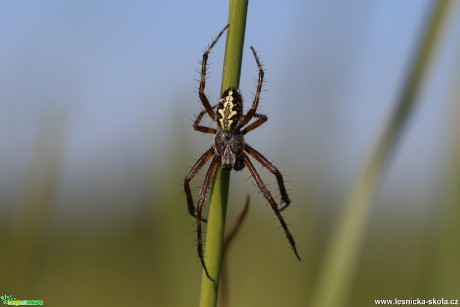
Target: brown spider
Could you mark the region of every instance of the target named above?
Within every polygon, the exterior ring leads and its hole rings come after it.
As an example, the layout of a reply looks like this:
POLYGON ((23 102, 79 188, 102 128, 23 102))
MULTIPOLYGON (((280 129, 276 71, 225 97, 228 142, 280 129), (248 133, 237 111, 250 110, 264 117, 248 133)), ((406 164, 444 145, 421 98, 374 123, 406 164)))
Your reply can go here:
POLYGON ((184 185, 188 206, 188 211, 197 221, 197 245, 198 255, 208 278, 213 280, 209 274, 203 258, 202 227, 202 221, 207 221, 201 217, 203 204, 207 196, 216 171, 219 165, 226 171, 234 170, 238 171, 246 167, 253 178, 257 187, 269 203, 276 215, 296 256, 300 260, 293 237, 290 232, 287 225, 280 213, 289 206, 290 202, 283 180, 283 176, 275 166, 259 152, 247 144, 244 139, 244 135, 258 127, 267 121, 267 116, 257 113, 258 105, 263 83, 264 71, 256 52, 252 46, 250 47, 258 67, 259 73, 256 94, 251 109, 243 116, 243 103, 240 91, 232 86, 224 90, 217 104, 212 108, 204 92, 205 86, 208 55, 229 25, 226 25, 203 54, 201 72, 201 77, 199 89, 199 97, 205 109, 197 117, 194 123, 194 129, 201 132, 215 134, 213 146, 203 154, 185 176, 184 185), (280 190, 282 207, 280 209, 261 178, 254 164, 246 153, 247 153, 275 176, 280 190), (212 157, 211 162, 206 174, 199 196, 197 206, 195 208, 189 183, 199 171, 212 157), (218 129, 199 125, 206 112, 217 124, 218 129), (244 128, 253 118, 257 119, 244 128))

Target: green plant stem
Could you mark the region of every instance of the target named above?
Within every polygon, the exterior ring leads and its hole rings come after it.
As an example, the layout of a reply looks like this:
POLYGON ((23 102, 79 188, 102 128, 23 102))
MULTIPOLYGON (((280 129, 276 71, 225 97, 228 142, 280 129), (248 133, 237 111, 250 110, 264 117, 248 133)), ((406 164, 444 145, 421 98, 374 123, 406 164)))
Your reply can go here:
POLYGON ((406 123, 416 104, 417 96, 428 67, 429 60, 435 48, 435 43, 440 33, 442 22, 453 0, 433 2, 435 6, 416 53, 397 105, 381 135, 372 151, 349 196, 344 205, 344 211, 339 220, 333 233, 330 245, 327 251, 319 279, 317 290, 312 300, 312 306, 317 307, 347 306, 346 300, 357 264, 365 232, 370 206, 387 164, 406 123))
MULTIPOLYGON (((219 167, 216 173, 211 192, 206 241, 205 258, 209 274, 214 278, 215 282, 211 281, 203 270, 202 281, 201 298, 200 307, 213 307, 217 305, 219 282, 222 262, 226 212, 227 206, 229 186, 230 172, 224 171, 219 167)), ((229 10, 228 29, 221 92, 228 87, 232 86, 238 88, 239 84, 243 50, 248 0, 231 0, 229 10)))

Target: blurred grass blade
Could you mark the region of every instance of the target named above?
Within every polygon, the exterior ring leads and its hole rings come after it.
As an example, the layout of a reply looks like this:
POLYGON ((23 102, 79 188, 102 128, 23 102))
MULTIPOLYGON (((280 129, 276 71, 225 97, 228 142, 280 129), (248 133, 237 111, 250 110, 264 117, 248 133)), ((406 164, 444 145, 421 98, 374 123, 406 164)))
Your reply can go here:
MULTIPOLYGON (((458 98, 460 95, 460 88, 457 87, 451 100, 455 103, 452 114, 452 145, 451 152, 447 153, 449 157, 449 161, 447 173, 447 180, 441 182, 444 188, 445 193, 440 204, 440 214, 437 223, 439 230, 434 249, 435 255, 435 263, 434 276, 430 281, 430 285, 433 291, 433 295, 441 297, 460 297, 460 266, 459 262, 460 256, 460 241, 458 237, 460 233, 460 175, 460 102, 458 98)), ((458 70, 456 79, 457 85, 460 81, 460 72, 458 70)))
POLYGON ((433 2, 434 7, 415 55, 412 65, 409 69, 406 81, 396 107, 383 131, 362 170, 344 206, 344 211, 340 218, 332 235, 331 241, 326 253, 316 290, 312 299, 312 306, 321 307, 344 306, 351 286, 365 231, 370 206, 387 164, 407 121, 416 104, 416 96, 422 84, 423 78, 427 71, 429 61, 435 49, 436 41, 440 33, 442 22, 446 15, 449 7, 453 1, 447 0, 433 2))
POLYGON ((27 171, 27 180, 24 186, 22 204, 16 210, 11 219, 11 224, 7 231, 6 239, 2 244, 2 261, 0 265, 0 291, 10 292, 19 291, 26 293, 35 287, 37 282, 31 275, 40 273, 43 266, 43 256, 47 242, 50 221, 53 211, 54 201, 58 188, 63 157, 66 133, 66 114, 57 111, 49 110, 42 119, 42 124, 39 130, 30 165, 27 171))
POLYGON ((245 204, 237 219, 226 234, 224 244, 224 253, 222 259, 222 266, 220 284, 220 289, 218 305, 220 307, 225 307, 229 306, 229 296, 228 275, 227 259, 229 251, 229 248, 240 230, 243 222, 246 217, 249 208, 250 202, 250 198, 248 194, 246 198, 245 204))
MULTIPOLYGON (((200 307, 213 307, 217 305, 219 283, 223 252, 226 212, 229 186, 230 172, 224 171, 219 167, 216 173, 211 191, 210 204, 205 250, 205 259, 210 275, 217 281, 215 283, 208 279, 204 271, 202 278, 201 301, 200 307)), ((246 20, 248 0, 231 0, 229 8, 228 27, 221 93, 226 88, 231 86, 239 89, 239 84, 243 51, 246 20)))

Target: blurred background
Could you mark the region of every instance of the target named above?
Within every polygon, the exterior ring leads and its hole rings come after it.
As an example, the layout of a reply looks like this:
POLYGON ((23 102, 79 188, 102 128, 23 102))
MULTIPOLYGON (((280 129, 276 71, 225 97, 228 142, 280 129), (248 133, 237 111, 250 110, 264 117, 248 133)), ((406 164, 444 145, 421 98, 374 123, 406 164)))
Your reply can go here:
MULTIPOLYGON (((0 245, 0 294, 11 294, 20 299, 42 299, 46 306, 198 306, 202 270, 196 254, 195 221, 188 215, 182 184, 186 171, 211 144, 213 137, 195 132, 191 123, 202 108, 197 95, 199 61, 204 49, 227 22, 228 5, 227 1, 20 1, 0 1, 0 245)), ((331 232, 361 167, 394 108, 434 1, 253 1, 249 3, 241 85, 247 108, 252 101, 257 68, 248 47, 254 45, 264 64, 267 79, 259 110, 270 117, 268 123, 248 135, 246 141, 274 161, 285 176, 293 204, 284 215, 297 241, 302 263, 296 260, 273 213, 245 170, 232 174, 227 225, 231 225, 242 208, 247 194, 252 198, 249 213, 228 255, 228 294, 230 306, 307 306, 315 287, 331 232)), ((451 7, 418 98, 418 103, 392 157, 370 211, 365 237, 346 306, 374 306, 374 299, 444 298, 460 300, 460 243, 460 145, 458 140, 460 107, 460 2, 451 7)), ((219 95, 225 38, 214 48, 206 90, 210 101, 216 101, 219 95)), ((260 172, 275 196, 279 196, 275 178, 264 169, 260 172)), ((204 172, 193 181, 194 193, 198 193, 204 172)))

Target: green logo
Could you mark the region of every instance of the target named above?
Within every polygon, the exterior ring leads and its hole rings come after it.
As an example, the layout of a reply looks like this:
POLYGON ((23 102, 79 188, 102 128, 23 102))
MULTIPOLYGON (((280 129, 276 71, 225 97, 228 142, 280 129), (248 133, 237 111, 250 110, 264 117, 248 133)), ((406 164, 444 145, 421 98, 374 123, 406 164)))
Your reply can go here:
POLYGON ((11 300, 15 300, 16 298, 11 295, 2 295, 0 298, 2 300, 3 304, 7 305, 7 302, 11 300))
POLYGON ((0 297, 4 305, 15 306, 33 306, 44 305, 43 302, 43 300, 20 300, 16 299, 13 295, 7 295, 5 294, 1 296, 0 297))

